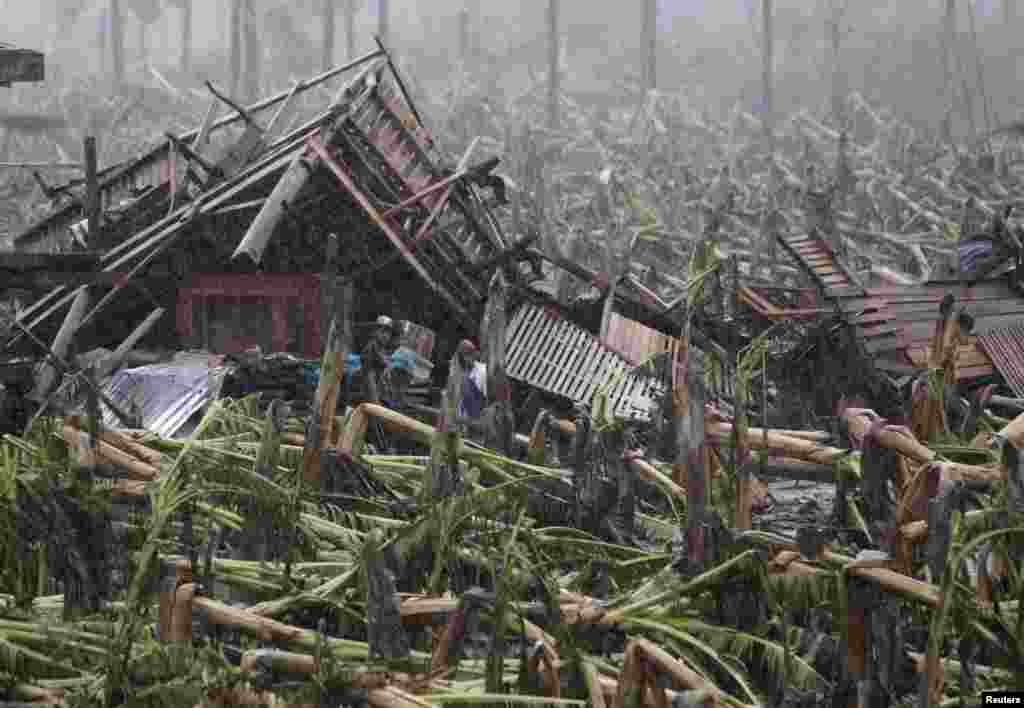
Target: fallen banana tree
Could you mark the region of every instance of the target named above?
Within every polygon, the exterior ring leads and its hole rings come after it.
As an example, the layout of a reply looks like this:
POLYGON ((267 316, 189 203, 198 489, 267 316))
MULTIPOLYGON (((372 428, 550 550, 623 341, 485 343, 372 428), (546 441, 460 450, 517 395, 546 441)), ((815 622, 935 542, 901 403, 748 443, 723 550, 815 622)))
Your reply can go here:
MULTIPOLYGON (((923 675, 932 703, 966 691, 1017 685, 1020 560, 1005 513, 1016 514, 1020 418, 996 436, 995 464, 959 464, 906 433, 874 425, 869 411, 851 410, 845 418, 854 440, 870 439, 925 471, 938 488, 980 480, 994 485, 975 510, 956 506, 950 524, 937 512, 899 526, 904 536, 937 550, 900 559, 869 539, 813 543, 760 530, 732 531, 721 521, 733 514, 713 497, 702 514, 704 565, 686 562, 687 491, 663 464, 633 456, 623 468, 639 476, 631 533, 620 537, 576 528, 571 471, 502 455, 456 437, 457 487, 446 497, 427 497, 432 460, 426 455, 372 455, 360 451, 360 419, 372 417, 428 446, 439 436, 433 427, 379 407, 361 406, 343 423, 336 447, 323 450, 320 490, 303 483, 303 445, 274 407, 262 418, 252 399, 214 403, 196 432, 184 442, 131 431, 101 430, 93 444, 82 418, 40 419, 26 437, 5 437, 0 445, 0 530, 4 560, 0 583, 0 638, 7 699, 69 705, 145 703, 160 692, 183 706, 273 701, 288 705, 315 705, 360 697, 376 708, 423 708, 451 703, 535 703, 745 706, 861 690, 914 694, 923 675), (945 637, 975 642, 972 654, 941 655, 945 637), (894 617, 903 617, 899 632, 882 637, 894 617)), ((851 466, 863 477, 872 459, 865 449, 831 447, 804 435, 746 427, 744 442, 754 451, 773 448, 802 461, 851 466)), ((731 445, 733 424, 708 408, 707 437, 715 446, 731 445)), ((924 500, 945 510, 952 496, 926 485, 924 500)), ((904 491, 909 508, 917 504, 911 474, 904 491)), ((851 509, 867 508, 859 490, 847 500, 851 509)), ((620 519, 616 492, 609 507, 620 519)))

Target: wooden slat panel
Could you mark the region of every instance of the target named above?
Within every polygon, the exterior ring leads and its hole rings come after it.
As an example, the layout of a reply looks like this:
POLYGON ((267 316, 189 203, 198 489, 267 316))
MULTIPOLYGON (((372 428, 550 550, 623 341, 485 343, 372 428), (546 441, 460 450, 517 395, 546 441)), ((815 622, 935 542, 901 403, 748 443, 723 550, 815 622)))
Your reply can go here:
POLYGON ((651 388, 661 391, 664 385, 649 376, 636 373, 622 357, 605 346, 587 332, 565 320, 551 316, 541 308, 526 304, 515 313, 507 330, 507 367, 509 376, 549 392, 580 402, 589 402, 598 388, 622 370, 627 373, 609 390, 609 403, 615 416, 645 420, 650 418, 651 388))

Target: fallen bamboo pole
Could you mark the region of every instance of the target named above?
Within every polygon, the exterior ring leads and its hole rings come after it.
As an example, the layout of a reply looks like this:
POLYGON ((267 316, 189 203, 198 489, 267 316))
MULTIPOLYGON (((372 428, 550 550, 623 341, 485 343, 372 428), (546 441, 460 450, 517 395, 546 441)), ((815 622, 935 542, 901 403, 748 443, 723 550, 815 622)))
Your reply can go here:
MULTIPOLYGON (((135 479, 149 481, 157 479, 159 475, 159 469, 137 459, 106 441, 100 437, 97 448, 99 456, 109 462, 128 471, 135 479)), ((82 442, 82 436, 87 434, 82 430, 70 425, 64 425, 62 431, 62 437, 71 449, 80 451, 83 447, 82 442)))
MULTIPOLYGON (((936 454, 916 439, 909 431, 901 430, 893 426, 885 426, 874 430, 874 434, 881 445, 897 452, 914 462, 925 465, 936 460, 936 454)), ((872 433, 872 427, 881 419, 873 410, 849 408, 842 413, 841 418, 846 424, 852 436, 858 439, 862 440, 872 433)))

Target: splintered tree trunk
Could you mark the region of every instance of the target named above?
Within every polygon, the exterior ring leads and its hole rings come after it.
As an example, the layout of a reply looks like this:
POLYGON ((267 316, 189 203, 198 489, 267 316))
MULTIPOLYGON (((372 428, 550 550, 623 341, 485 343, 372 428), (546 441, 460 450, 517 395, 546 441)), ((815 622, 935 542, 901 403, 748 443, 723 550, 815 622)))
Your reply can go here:
POLYGON ((390 41, 389 10, 389 4, 388 0, 378 0, 378 36, 381 42, 387 47, 390 41))
POLYGON ((773 0, 762 0, 762 73, 763 95, 763 113, 762 120, 764 133, 770 150, 773 150, 774 122, 774 76, 773 67, 774 63, 773 0))
MULTIPOLYGON (((314 408, 306 435, 303 459, 303 479, 316 489, 320 488, 321 453, 326 444, 332 439, 333 427, 345 361, 353 346, 353 332, 352 317, 355 305, 355 294, 352 282, 346 282, 340 289, 334 307, 327 343, 324 348, 314 408)), ((337 237, 332 236, 335 242, 337 237)))
POLYGON ((321 21, 323 34, 321 64, 322 70, 326 72, 333 66, 335 47, 335 19, 334 4, 333 0, 321 0, 321 21))
POLYGON ((182 0, 181 11, 181 23, 180 71, 188 74, 191 70, 192 21, 192 0, 182 0))
POLYGON ((230 92, 232 96, 237 96, 239 91, 241 76, 241 29, 243 4, 244 0, 232 0, 229 24, 229 50, 230 92))
POLYGON ((487 420, 488 447, 495 449, 506 455, 511 455, 515 433, 515 423, 511 399, 511 385, 505 369, 505 341, 507 322, 507 285, 503 272, 499 269, 492 278, 481 333, 484 338, 484 348, 487 365, 487 398, 490 402, 487 420))
POLYGON ((654 90, 657 86, 657 24, 658 0, 644 0, 644 26, 643 30, 645 53, 645 68, 644 73, 646 90, 654 90))
POLYGON ((559 22, 560 0, 548 0, 548 42, 549 46, 548 67, 548 104, 547 109, 548 127, 553 130, 558 130, 560 123, 560 68, 559 64, 560 54, 559 22))
POLYGON ((124 66, 123 55, 124 51, 123 36, 123 20, 120 0, 110 0, 109 9, 109 23, 111 51, 112 73, 114 84, 119 87, 123 81, 124 75, 124 66))
POLYGON ((694 570, 699 573, 704 561, 703 522, 707 496, 707 483, 705 442, 704 395, 702 373, 693 366, 694 362, 690 355, 689 328, 687 323, 680 341, 675 383, 673 387, 673 406, 677 446, 673 475, 674 482, 685 486, 687 491, 687 525, 686 536, 687 556, 694 570))

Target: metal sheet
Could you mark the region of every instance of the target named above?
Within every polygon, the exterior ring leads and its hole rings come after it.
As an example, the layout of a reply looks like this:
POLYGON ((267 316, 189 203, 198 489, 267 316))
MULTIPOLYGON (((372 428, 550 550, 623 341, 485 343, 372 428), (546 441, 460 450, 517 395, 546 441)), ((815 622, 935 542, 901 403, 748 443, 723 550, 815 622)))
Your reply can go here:
MULTIPOLYGON (((223 369, 210 370, 207 355, 179 354, 171 363, 119 370, 103 386, 104 393, 122 408, 133 410, 141 415, 143 428, 163 437, 173 437, 192 416, 203 408, 212 397, 211 390, 217 388, 216 378, 223 376, 223 369)), ((104 425, 115 427, 121 423, 106 406, 101 404, 104 425)))
POLYGON ((1024 323, 1020 323, 979 335, 978 340, 983 350, 988 354, 996 368, 1017 397, 1024 397, 1024 323))
POLYGON ((508 340, 506 358, 508 375, 517 380, 574 401, 588 403, 599 387, 619 377, 609 390, 609 407, 614 415, 621 418, 645 421, 650 419, 655 397, 664 392, 664 385, 648 375, 634 371, 626 360, 581 328, 537 306, 525 305, 515 313, 506 331, 508 340))

